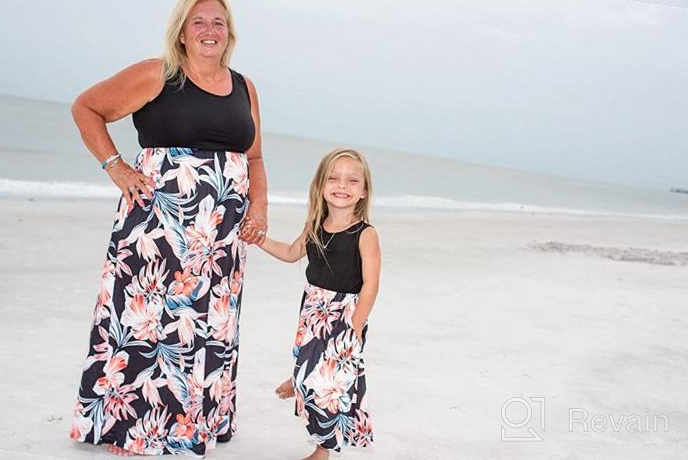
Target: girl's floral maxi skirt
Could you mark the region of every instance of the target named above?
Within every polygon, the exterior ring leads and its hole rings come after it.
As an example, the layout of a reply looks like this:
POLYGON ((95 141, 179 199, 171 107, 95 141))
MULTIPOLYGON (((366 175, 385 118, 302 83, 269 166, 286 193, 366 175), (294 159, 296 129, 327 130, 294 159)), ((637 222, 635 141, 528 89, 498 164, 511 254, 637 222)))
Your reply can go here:
POLYGON ((367 332, 367 324, 363 331, 363 342, 358 340, 351 321, 358 299, 358 294, 334 292, 307 283, 303 296, 298 329, 293 353, 296 359, 292 382, 295 390, 296 407, 295 413, 306 421, 306 427, 313 440, 324 448, 339 451, 345 445, 364 447, 373 442, 372 422, 367 411, 365 371, 363 349, 367 332))
POLYGON ((144 197, 144 206, 135 205, 129 210, 124 199, 120 200, 102 276, 100 291, 95 307, 89 352, 85 362, 71 432, 72 439, 96 444, 111 443, 137 454, 155 455, 185 453, 201 456, 217 442, 229 441, 235 430, 235 380, 237 369, 239 329, 238 325, 247 245, 238 239, 239 224, 248 206, 248 170, 246 154, 183 148, 152 148, 143 150, 137 157, 135 168, 154 180, 156 185, 152 201, 144 197))

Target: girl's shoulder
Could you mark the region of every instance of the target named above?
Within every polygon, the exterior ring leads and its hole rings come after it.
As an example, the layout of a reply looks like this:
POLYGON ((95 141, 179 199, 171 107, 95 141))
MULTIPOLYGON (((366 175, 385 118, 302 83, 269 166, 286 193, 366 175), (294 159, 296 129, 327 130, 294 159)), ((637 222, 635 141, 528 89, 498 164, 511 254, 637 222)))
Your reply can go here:
POLYGON ((372 225, 368 223, 363 223, 359 231, 360 232, 359 241, 359 246, 366 244, 366 243, 371 244, 371 243, 376 245, 380 243, 377 241, 379 241, 377 229, 372 225))
POLYGON ((351 227, 352 231, 357 232, 363 233, 365 231, 369 228, 374 229, 374 227, 369 222, 361 221, 356 224, 355 224, 351 227))
POLYGON ((364 234, 368 234, 371 232, 375 233, 375 228, 369 223, 364 221, 360 221, 350 227, 344 231, 339 233, 345 233, 351 236, 354 242, 355 241, 361 242, 360 241, 364 234))
POLYGON ((368 225, 361 230, 358 240, 358 250, 362 259, 380 259, 380 244, 377 231, 372 225, 368 225))
POLYGON ((365 235, 366 234, 370 234, 377 235, 377 229, 371 224, 367 223, 363 223, 360 230, 361 236, 365 235))

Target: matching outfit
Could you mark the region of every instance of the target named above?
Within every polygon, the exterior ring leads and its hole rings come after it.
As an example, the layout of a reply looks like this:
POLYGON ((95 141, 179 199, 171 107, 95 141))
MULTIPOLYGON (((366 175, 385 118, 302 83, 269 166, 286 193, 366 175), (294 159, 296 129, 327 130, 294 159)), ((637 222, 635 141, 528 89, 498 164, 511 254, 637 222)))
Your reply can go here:
MULTIPOLYGON (((239 226, 248 206, 248 160, 243 152, 251 146, 255 133, 247 87, 243 76, 232 70, 233 91, 225 97, 208 93, 188 79, 182 89, 168 82, 159 96, 132 115, 142 148, 134 166, 156 182, 153 200, 143 196, 144 204, 129 210, 124 199, 120 201, 102 273, 101 285, 94 311, 88 356, 85 362, 70 437, 83 443, 111 443, 140 455, 183 454, 202 456, 218 442, 228 441, 236 430, 235 413, 240 311, 247 245, 238 238, 239 226)), ((366 407, 366 388, 363 354, 367 324, 363 331, 363 342, 358 341, 351 322, 362 284, 361 261, 358 243, 361 233, 369 224, 361 222, 339 233, 322 232, 326 258, 311 241, 306 244, 309 262, 294 352, 296 362, 293 379, 296 396, 296 413, 307 421, 307 430, 322 447, 339 451, 342 445, 367 446, 372 442, 372 426, 366 407)))
POLYGON ((363 282, 359 241, 361 233, 369 224, 360 222, 341 232, 333 233, 322 231, 321 238, 325 245, 324 256, 312 241, 307 241, 306 248, 309 262, 306 272, 307 282, 303 296, 293 355, 296 360, 292 381, 295 390, 296 404, 295 414, 305 419, 308 431, 314 440, 324 448, 339 451, 343 445, 366 447, 373 441, 372 423, 366 407, 366 385, 363 352, 368 326, 362 331, 363 341, 359 341, 352 326, 352 318, 363 282))
POLYGON ((135 204, 130 211, 121 198, 110 241, 93 318, 88 356, 85 362, 74 415, 71 438, 94 444, 109 443, 142 455, 183 454, 202 456, 218 442, 228 441, 235 430, 236 380, 239 345, 239 319, 247 244, 238 238, 239 226, 248 206, 248 161, 244 152, 252 144, 255 132, 247 86, 243 76, 232 70, 233 91, 225 97, 208 93, 188 79, 182 89, 168 81, 159 95, 132 116, 143 148, 134 166, 156 182, 152 200, 142 195, 144 206, 135 204))

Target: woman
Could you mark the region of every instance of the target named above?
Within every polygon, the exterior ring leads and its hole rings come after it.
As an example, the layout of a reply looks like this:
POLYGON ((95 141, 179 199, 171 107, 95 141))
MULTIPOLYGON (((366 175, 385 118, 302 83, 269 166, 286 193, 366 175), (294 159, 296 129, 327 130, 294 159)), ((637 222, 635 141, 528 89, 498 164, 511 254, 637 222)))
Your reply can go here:
POLYGON ((235 382, 238 351, 238 324, 247 243, 261 243, 267 230, 267 191, 261 151, 260 124, 256 91, 252 82, 227 66, 236 40, 231 14, 224 0, 180 0, 173 11, 168 28, 164 58, 143 61, 90 88, 77 98, 71 110, 87 147, 122 192, 106 260, 91 333, 89 353, 84 366, 71 437, 82 442, 110 445, 109 450, 119 455, 185 453, 202 455, 217 442, 228 442, 234 432, 235 382), (117 153, 105 125, 132 113, 142 150, 133 169, 117 153))

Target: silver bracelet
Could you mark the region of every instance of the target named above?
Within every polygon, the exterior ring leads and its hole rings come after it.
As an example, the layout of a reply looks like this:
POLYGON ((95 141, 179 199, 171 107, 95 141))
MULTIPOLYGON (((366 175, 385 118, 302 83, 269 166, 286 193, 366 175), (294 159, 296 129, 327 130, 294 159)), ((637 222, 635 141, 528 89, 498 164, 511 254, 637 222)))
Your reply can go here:
POLYGON ((111 162, 107 163, 103 169, 106 170, 112 169, 113 167, 121 161, 122 161, 121 157, 118 156, 113 160, 111 162))
POLYGON ((108 166, 108 164, 118 159, 121 159, 121 155, 119 153, 115 153, 107 158, 101 163, 101 167, 102 169, 106 169, 106 166, 108 166))

